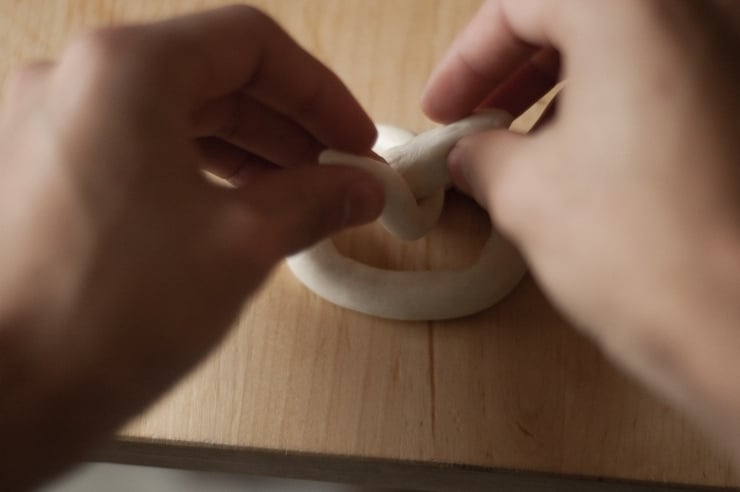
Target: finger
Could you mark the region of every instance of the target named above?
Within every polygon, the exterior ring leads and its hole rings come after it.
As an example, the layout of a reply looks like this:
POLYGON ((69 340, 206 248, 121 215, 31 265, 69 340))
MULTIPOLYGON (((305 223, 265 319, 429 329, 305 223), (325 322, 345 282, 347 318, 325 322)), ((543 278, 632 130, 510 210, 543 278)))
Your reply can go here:
POLYGON ((502 0, 489 0, 482 5, 480 10, 454 42, 433 73, 422 96, 422 105, 425 112, 430 118, 442 122, 454 121, 471 113, 482 101, 511 77, 515 71, 542 47, 555 42, 551 32, 548 15, 553 3, 541 0, 520 0, 513 2, 502 0))
POLYGON ((236 205, 248 211, 249 222, 248 226, 239 226, 236 232, 247 243, 245 251, 253 251, 261 261, 274 261, 304 248, 342 228, 368 222, 379 215, 384 205, 384 193, 381 184, 369 175, 359 170, 336 166, 313 166, 291 169, 284 169, 262 176, 239 191, 235 201, 236 205))
POLYGON ((370 148, 375 138, 375 129, 370 119, 338 77, 300 47, 271 19, 256 9, 245 6, 235 6, 187 16, 153 25, 151 29, 159 41, 154 59, 161 74, 163 64, 172 70, 167 70, 166 81, 183 85, 182 102, 196 107, 209 100, 241 90, 300 125, 325 146, 360 152, 370 148))
POLYGON ((515 117, 520 115, 528 109, 543 96, 555 87, 559 80, 560 62, 558 52, 549 47, 538 52, 517 69, 507 80, 495 88, 492 94, 482 103, 480 107, 504 109, 515 117))
POLYGON ((532 147, 538 145, 532 137, 505 130, 495 130, 464 138, 453 148, 448 157, 448 166, 454 183, 459 189, 473 197, 483 207, 488 211, 494 223, 515 240, 531 223, 528 211, 536 201, 537 188, 534 183, 532 170, 536 161, 532 147))
POLYGON ((211 101, 197 111, 193 118, 196 136, 213 136, 280 166, 289 167, 316 161, 323 146, 304 129, 281 114, 248 97, 240 92, 211 101))
POLYGON ((216 137, 198 139, 198 148, 200 152, 202 164, 204 169, 238 187, 243 186, 252 180, 268 172, 276 170, 274 165, 258 156, 217 138, 216 137))

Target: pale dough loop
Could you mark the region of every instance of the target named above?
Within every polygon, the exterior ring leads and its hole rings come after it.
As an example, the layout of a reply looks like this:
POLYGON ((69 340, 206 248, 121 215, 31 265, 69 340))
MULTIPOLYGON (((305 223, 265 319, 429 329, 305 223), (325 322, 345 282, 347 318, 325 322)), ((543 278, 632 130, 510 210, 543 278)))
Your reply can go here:
MULTIPOLYGON (((476 261, 468 267, 457 269, 406 271, 385 270, 367 265, 341 255, 331 240, 326 240, 289 258, 288 265, 296 277, 307 287, 322 298, 345 308, 380 317, 403 320, 436 320, 463 317, 486 309, 505 297, 516 285, 525 273, 526 268, 518 252, 493 229, 476 261)), ((417 239, 424 236, 436 223, 443 208, 445 188, 451 183, 446 164, 447 154, 461 137, 489 129, 508 127, 512 118, 501 110, 486 110, 449 125, 439 127, 415 136, 405 130, 378 124, 379 138, 374 150, 389 163, 328 149, 319 156, 319 163, 326 165, 347 165, 360 168, 372 174, 383 183, 386 195, 386 204, 379 220, 390 233, 402 239, 417 239)))

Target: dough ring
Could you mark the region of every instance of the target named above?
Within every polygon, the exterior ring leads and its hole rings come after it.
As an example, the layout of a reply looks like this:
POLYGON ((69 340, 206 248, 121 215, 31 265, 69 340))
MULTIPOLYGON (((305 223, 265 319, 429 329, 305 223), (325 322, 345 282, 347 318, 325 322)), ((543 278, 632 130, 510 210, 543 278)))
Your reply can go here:
MULTIPOLYGON (((367 265, 342 255, 329 238, 289 258, 287 262, 294 275, 307 287, 322 298, 345 308, 380 317, 401 320, 437 320, 463 317, 486 309, 505 297, 517 284, 525 272, 525 265, 517 251, 493 228, 476 261, 470 266, 458 269, 407 271, 386 270, 367 265)), ((374 149, 388 164, 374 159, 328 149, 319 156, 319 164, 355 166, 371 173, 385 185, 386 204, 379 220, 390 233, 402 239, 411 240, 423 237, 436 223, 443 208, 445 188, 451 183, 446 164, 447 155, 458 140, 467 135, 488 129, 508 127, 512 118, 502 110, 486 110, 446 126, 442 126, 415 136, 398 128, 378 125, 379 138, 374 149)))

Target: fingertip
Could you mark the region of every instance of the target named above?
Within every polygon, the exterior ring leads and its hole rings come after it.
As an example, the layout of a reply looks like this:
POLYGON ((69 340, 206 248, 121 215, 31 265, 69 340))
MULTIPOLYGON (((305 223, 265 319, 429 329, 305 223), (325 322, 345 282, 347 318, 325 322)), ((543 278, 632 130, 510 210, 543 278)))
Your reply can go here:
POLYGON ((437 122, 441 122, 441 113, 439 107, 439 98, 436 97, 435 90, 435 74, 432 74, 422 92, 420 98, 420 106, 424 114, 433 121, 437 122))
POLYGON ((458 143, 449 154, 447 160, 447 164, 454 186, 459 190, 466 194, 471 195, 472 191, 466 174, 465 168, 466 150, 464 144, 458 143))
POLYGON ((505 129, 496 129, 465 137, 459 141, 448 156, 447 165, 454 184, 461 191, 471 196, 483 207, 490 210, 490 202, 495 189, 505 180, 510 161, 521 151, 517 143, 522 136, 505 129))
POLYGON ((422 95, 420 103, 423 113, 432 121, 443 124, 453 121, 453 119, 449 117, 445 108, 444 102, 433 96, 429 92, 425 91, 422 95))
POLYGON ((378 136, 378 131, 376 126, 370 117, 366 114, 364 114, 365 120, 364 127, 360 133, 358 139, 358 149, 356 149, 356 153, 365 152, 371 149, 377 140, 378 136))
POLYGON ((339 81, 343 90, 331 92, 345 97, 326 100, 326 107, 330 109, 325 112, 325 121, 315 120, 312 125, 308 125, 307 129, 323 144, 328 148, 333 148, 352 153, 361 154, 370 150, 377 139, 377 130, 373 121, 366 111, 343 84, 339 81))
POLYGON ((425 115, 435 122, 446 124, 460 119, 470 114, 480 100, 479 94, 472 90, 461 74, 453 65, 448 56, 440 64, 438 68, 431 76, 422 93, 420 105, 425 115))

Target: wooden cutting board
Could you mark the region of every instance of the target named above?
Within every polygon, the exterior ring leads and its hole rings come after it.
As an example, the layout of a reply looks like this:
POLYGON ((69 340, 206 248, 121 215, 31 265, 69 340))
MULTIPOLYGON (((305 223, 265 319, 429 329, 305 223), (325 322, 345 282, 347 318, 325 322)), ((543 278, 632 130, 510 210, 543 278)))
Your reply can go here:
MULTIPOLYGON (((691 484, 739 485, 724 456, 715 451, 690 424, 612 367, 594 346, 558 316, 529 277, 503 303, 477 316, 448 322, 408 323, 375 319, 331 306, 307 291, 281 266, 247 306, 229 338, 194 372, 146 413, 133 420, 100 456, 104 459, 226 470, 241 470, 442 490, 498 484, 538 485, 553 491, 559 479, 539 473, 691 484), (430 464, 466 465, 439 469, 430 464)), ((339 74, 375 119, 419 131, 432 126, 420 113, 418 99, 430 70, 454 36, 476 10, 477 0, 265 0, 254 2, 277 18, 300 42, 339 74)), ((158 18, 223 3, 203 0, 0 0, 0 78, 24 60, 54 56, 75 33, 86 26, 158 18)), ((372 226, 343 235, 337 241, 343 251, 377 265, 410 268, 465 264, 474 256, 488 228, 486 216, 466 199, 453 195, 440 225, 427 239, 402 245, 372 226)))

